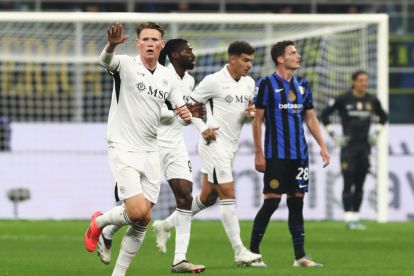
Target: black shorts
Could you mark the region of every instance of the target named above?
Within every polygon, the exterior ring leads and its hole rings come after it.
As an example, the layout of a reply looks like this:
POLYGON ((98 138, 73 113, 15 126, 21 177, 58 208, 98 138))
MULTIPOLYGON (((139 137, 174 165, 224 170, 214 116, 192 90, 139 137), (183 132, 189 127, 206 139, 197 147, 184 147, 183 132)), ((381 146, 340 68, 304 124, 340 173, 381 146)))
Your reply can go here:
POLYGON ((269 159, 266 159, 266 166, 264 174, 264 184, 263 193, 272 193, 283 194, 301 192, 308 192, 309 178, 309 163, 308 159, 302 160, 269 159))
POLYGON ((370 166, 370 154, 369 150, 361 149, 343 148, 341 151, 341 158, 340 156, 341 164, 341 169, 342 173, 348 173, 352 174, 359 173, 363 173, 367 174, 369 170, 370 166))

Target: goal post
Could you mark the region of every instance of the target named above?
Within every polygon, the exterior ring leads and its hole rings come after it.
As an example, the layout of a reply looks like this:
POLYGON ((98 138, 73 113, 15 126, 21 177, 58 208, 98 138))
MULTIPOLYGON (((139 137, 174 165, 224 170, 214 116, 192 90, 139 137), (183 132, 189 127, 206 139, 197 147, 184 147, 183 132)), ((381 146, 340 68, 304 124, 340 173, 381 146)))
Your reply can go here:
MULTIPOLYGON (((377 95, 385 110, 388 110, 388 16, 384 14, 229 14, 197 13, 94 13, 72 12, 0 12, 0 108, 3 116, 14 122, 105 122, 110 102, 112 83, 105 71, 97 66, 98 57, 106 42, 106 29, 114 22, 123 23, 129 39, 116 50, 120 53, 134 55, 138 53, 133 42, 137 24, 146 21, 154 21, 162 24, 166 31, 165 38, 183 37, 190 41, 197 56, 196 68, 192 72, 197 82, 207 75, 220 69, 226 62, 226 51, 229 43, 236 40, 247 40, 257 49, 252 75, 256 79, 272 72, 274 68, 270 55, 270 48, 276 42, 282 40, 294 40, 303 58, 303 66, 297 73, 306 77, 311 83, 316 109, 320 110, 326 105, 329 99, 345 92, 349 87, 352 72, 359 69, 367 70, 370 78, 369 92, 377 95)), ((377 221, 385 223, 388 219, 388 135, 387 126, 380 136, 376 152, 376 161, 377 221)))

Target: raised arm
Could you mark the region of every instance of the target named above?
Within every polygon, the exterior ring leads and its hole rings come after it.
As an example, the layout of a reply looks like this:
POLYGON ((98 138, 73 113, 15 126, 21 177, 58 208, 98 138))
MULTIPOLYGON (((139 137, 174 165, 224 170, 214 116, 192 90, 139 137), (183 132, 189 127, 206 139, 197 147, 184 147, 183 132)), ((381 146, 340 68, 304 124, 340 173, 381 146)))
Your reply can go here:
POLYGON ((108 42, 102 52, 100 56, 100 65, 106 68, 111 71, 115 71, 119 66, 120 60, 115 57, 114 59, 114 52, 117 45, 123 43, 128 37, 127 35, 123 35, 123 24, 116 23, 111 26, 107 31, 107 36, 108 42))

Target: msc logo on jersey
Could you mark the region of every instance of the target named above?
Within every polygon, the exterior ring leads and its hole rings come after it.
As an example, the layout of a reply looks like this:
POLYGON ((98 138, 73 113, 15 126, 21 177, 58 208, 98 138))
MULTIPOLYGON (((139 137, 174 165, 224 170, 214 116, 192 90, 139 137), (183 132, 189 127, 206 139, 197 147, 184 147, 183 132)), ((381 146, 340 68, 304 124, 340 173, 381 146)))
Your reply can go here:
POLYGON ((234 97, 230 95, 228 95, 225 97, 225 101, 228 103, 232 103, 234 101, 236 103, 248 103, 248 102, 250 98, 248 95, 235 95, 234 97))
POLYGON ((167 96, 168 96, 168 92, 163 91, 158 89, 153 89, 150 85, 148 91, 148 93, 147 94, 152 96, 156 98, 166 100, 167 96))
POLYGON ((239 103, 248 103, 250 98, 248 95, 236 95, 235 97, 236 101, 234 102, 239 103))
POLYGON ((157 89, 159 88, 154 89, 150 86, 148 86, 148 90, 144 82, 140 82, 136 84, 137 89, 139 93, 145 93, 148 95, 155 97, 155 98, 164 100, 167 98, 168 94, 169 93, 164 91, 157 89))
POLYGON ((138 90, 138 92, 142 93, 143 92, 146 90, 146 85, 142 82, 140 82, 136 84, 136 86, 138 90))
POLYGON ((233 102, 233 97, 231 95, 227 95, 225 98, 225 100, 228 104, 229 103, 233 102))

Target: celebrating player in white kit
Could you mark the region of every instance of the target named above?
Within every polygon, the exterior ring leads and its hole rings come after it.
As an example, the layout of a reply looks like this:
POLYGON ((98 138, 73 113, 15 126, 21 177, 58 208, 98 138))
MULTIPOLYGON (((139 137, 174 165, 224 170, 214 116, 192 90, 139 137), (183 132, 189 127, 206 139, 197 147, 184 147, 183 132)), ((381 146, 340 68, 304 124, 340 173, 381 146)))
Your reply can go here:
MULTIPOLYGON (((165 177, 174 193, 176 199, 177 209, 163 224, 159 221, 154 221, 154 229, 157 234, 157 240, 161 239, 163 241, 156 245, 164 245, 159 248, 161 252, 166 253, 166 248, 165 244, 171 234, 163 229, 169 229, 176 228, 176 238, 175 255, 172 268, 172 272, 181 273, 185 273, 189 272, 196 273, 204 271, 205 266, 193 264, 187 261, 186 254, 189 242, 190 236, 192 213, 191 214, 192 194, 192 178, 191 163, 184 142, 182 127, 182 121, 177 119, 168 101, 162 108, 160 125, 157 136, 162 173, 165 177)), ((187 102, 193 90, 195 82, 193 77, 186 71, 194 68, 195 57, 191 47, 187 40, 178 38, 169 40, 165 45, 161 52, 159 59, 160 64, 165 65, 167 55, 171 63, 167 67, 171 73, 177 80, 185 102, 187 102)), ((111 253, 112 235, 122 226, 108 225, 103 230, 98 243, 98 255, 103 263, 109 264, 111 257, 111 253)), ((196 116, 202 117, 204 112, 203 107, 199 105, 188 104, 192 113, 194 121, 196 116)))
POLYGON ((140 55, 133 57, 122 55, 114 55, 114 51, 117 45, 122 43, 129 37, 123 34, 123 28, 121 24, 114 24, 108 30, 108 42, 100 57, 100 63, 113 74, 114 86, 108 120, 107 138, 109 149, 109 158, 111 169, 115 179, 119 198, 124 201, 124 205, 115 207, 103 214, 98 211, 93 214, 89 227, 85 233, 84 238, 86 249, 91 252, 95 250, 103 228, 107 225, 129 225, 122 241, 120 252, 112 275, 124 275, 143 241, 150 218, 152 206, 156 203, 159 195, 161 174, 157 141, 157 132, 160 120, 162 105, 168 100, 176 109, 176 113, 187 123, 191 123, 191 114, 186 107, 176 79, 172 77, 170 71, 158 63, 158 58, 161 50, 164 46, 163 30, 157 23, 149 22, 140 25, 137 30, 136 46, 140 51, 140 55))
POLYGON ((202 131, 203 137, 200 141, 198 150, 204 167, 203 192, 193 200, 192 208, 193 214, 215 203, 217 195, 220 199, 220 212, 223 225, 234 250, 236 263, 243 264, 248 264, 261 258, 261 255, 252 253, 243 246, 240 235, 240 228, 235 208, 235 193, 232 172, 233 163, 242 126, 247 117, 254 117, 254 106, 250 102, 254 93, 255 81, 246 74, 251 69, 255 50, 251 45, 243 41, 237 41, 230 44, 228 49, 229 63, 221 70, 204 78, 196 88, 191 97, 195 102, 205 103, 207 111, 207 126, 202 131))

